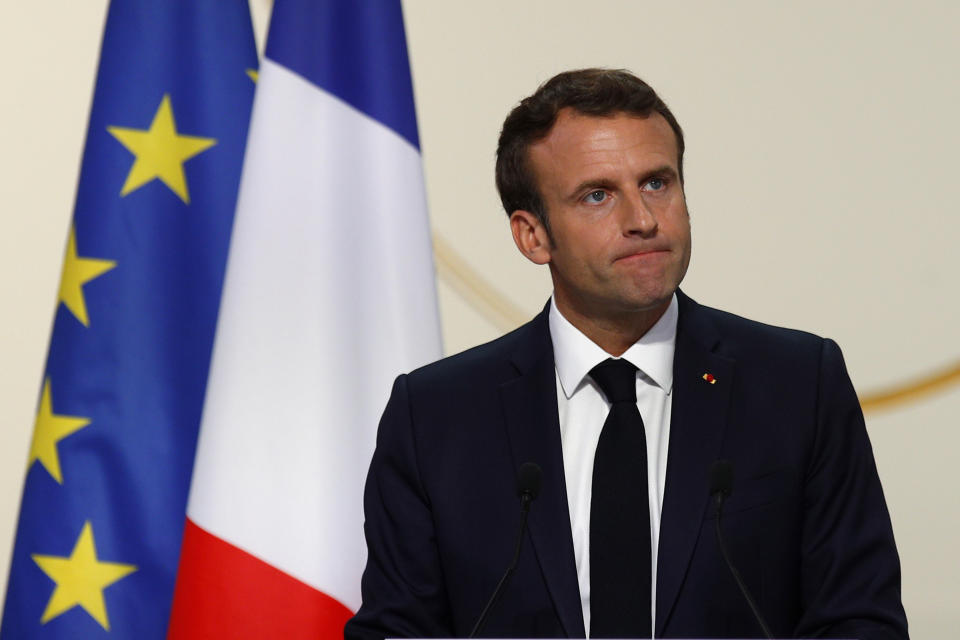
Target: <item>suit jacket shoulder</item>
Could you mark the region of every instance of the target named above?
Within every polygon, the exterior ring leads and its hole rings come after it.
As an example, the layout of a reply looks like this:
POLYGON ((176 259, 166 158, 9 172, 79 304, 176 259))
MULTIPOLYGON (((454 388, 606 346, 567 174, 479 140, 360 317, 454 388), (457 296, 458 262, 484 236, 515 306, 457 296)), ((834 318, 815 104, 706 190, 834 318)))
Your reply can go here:
POLYGON ((517 376, 538 359, 543 357, 552 358, 552 346, 549 335, 548 317, 549 303, 540 313, 525 324, 496 339, 421 367, 408 374, 408 383, 412 389, 426 389, 433 395, 442 395, 443 392, 465 387, 475 390, 477 381, 508 380, 517 376))
POLYGON ((708 348, 718 343, 721 352, 733 355, 752 355, 760 358, 794 354, 818 354, 825 339, 810 332, 766 324, 725 311, 699 304, 681 292, 678 292, 680 311, 678 331, 693 331, 708 348))

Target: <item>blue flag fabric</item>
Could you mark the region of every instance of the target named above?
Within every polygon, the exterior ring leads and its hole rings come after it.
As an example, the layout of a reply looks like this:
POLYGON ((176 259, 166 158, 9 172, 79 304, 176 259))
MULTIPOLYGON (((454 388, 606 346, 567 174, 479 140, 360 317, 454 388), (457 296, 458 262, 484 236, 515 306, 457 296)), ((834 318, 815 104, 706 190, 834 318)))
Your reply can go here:
POLYGON ((282 0, 276 3, 271 19, 265 56, 302 76, 318 87, 332 94, 393 130, 419 150, 419 142, 413 93, 401 4, 398 0, 366 0, 360 3, 340 1, 282 0))
POLYGON ((75 209, 70 228, 47 363, 42 381, 0 634, 0 638, 162 638, 166 632, 184 523, 188 491, 253 95, 256 49, 246 0, 113 0, 108 12, 75 209))

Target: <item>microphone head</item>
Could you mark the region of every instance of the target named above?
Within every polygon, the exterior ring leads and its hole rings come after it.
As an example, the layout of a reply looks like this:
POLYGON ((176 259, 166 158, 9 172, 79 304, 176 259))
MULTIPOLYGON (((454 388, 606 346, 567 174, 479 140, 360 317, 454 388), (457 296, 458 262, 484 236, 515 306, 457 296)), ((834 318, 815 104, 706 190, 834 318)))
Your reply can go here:
POLYGON ((726 497, 732 493, 733 485, 733 464, 727 460, 717 460, 711 465, 709 482, 710 494, 712 496, 719 494, 718 493, 726 497))
POLYGON ((535 499, 538 495, 541 487, 542 473, 540 466, 532 462, 524 462, 519 469, 517 479, 517 491, 519 496, 529 495, 531 499, 535 499))

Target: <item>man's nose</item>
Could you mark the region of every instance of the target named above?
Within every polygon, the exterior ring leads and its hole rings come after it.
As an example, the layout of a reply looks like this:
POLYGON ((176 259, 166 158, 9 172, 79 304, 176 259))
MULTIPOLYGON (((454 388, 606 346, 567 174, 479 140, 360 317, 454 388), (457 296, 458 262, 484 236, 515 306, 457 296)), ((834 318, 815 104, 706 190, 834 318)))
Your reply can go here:
POLYGON ((622 214, 622 228, 625 235, 637 234, 647 236, 655 234, 658 228, 658 223, 655 214, 643 197, 643 193, 636 193, 625 199, 622 214))

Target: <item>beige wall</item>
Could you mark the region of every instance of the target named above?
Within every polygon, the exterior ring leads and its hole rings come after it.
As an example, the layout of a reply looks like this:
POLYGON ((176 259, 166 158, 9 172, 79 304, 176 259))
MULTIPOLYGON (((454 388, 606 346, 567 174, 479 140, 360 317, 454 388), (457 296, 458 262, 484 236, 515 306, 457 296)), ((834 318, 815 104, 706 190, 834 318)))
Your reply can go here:
MULTIPOLYGON (((508 305, 524 316, 536 312, 549 294, 549 278, 515 252, 492 184, 492 160, 499 124, 515 101, 558 70, 584 66, 628 67, 652 83, 670 104, 687 133, 687 192, 694 228, 694 256, 684 289, 698 300, 767 322, 807 329, 839 340, 858 391, 870 398, 960 366, 960 304, 952 250, 960 236, 960 222, 951 192, 960 144, 957 24, 960 6, 950 1, 886 2, 612 2, 486 0, 482 3, 408 0, 405 6, 433 230, 450 252, 437 258, 446 351, 453 352, 493 337, 512 324, 508 305)), ((7 563, 89 106, 105 2, 60 2, 7 4, 0 22, 0 54, 7 62, 0 102, 2 232, 0 242, 0 573, 4 585, 7 563)), ((950 486, 957 451, 960 386, 948 374, 938 390, 872 408, 868 420, 904 564, 904 598, 915 637, 952 637, 959 623, 960 494, 950 486)), ((269 10, 266 0, 253 0, 259 18, 269 10)))

